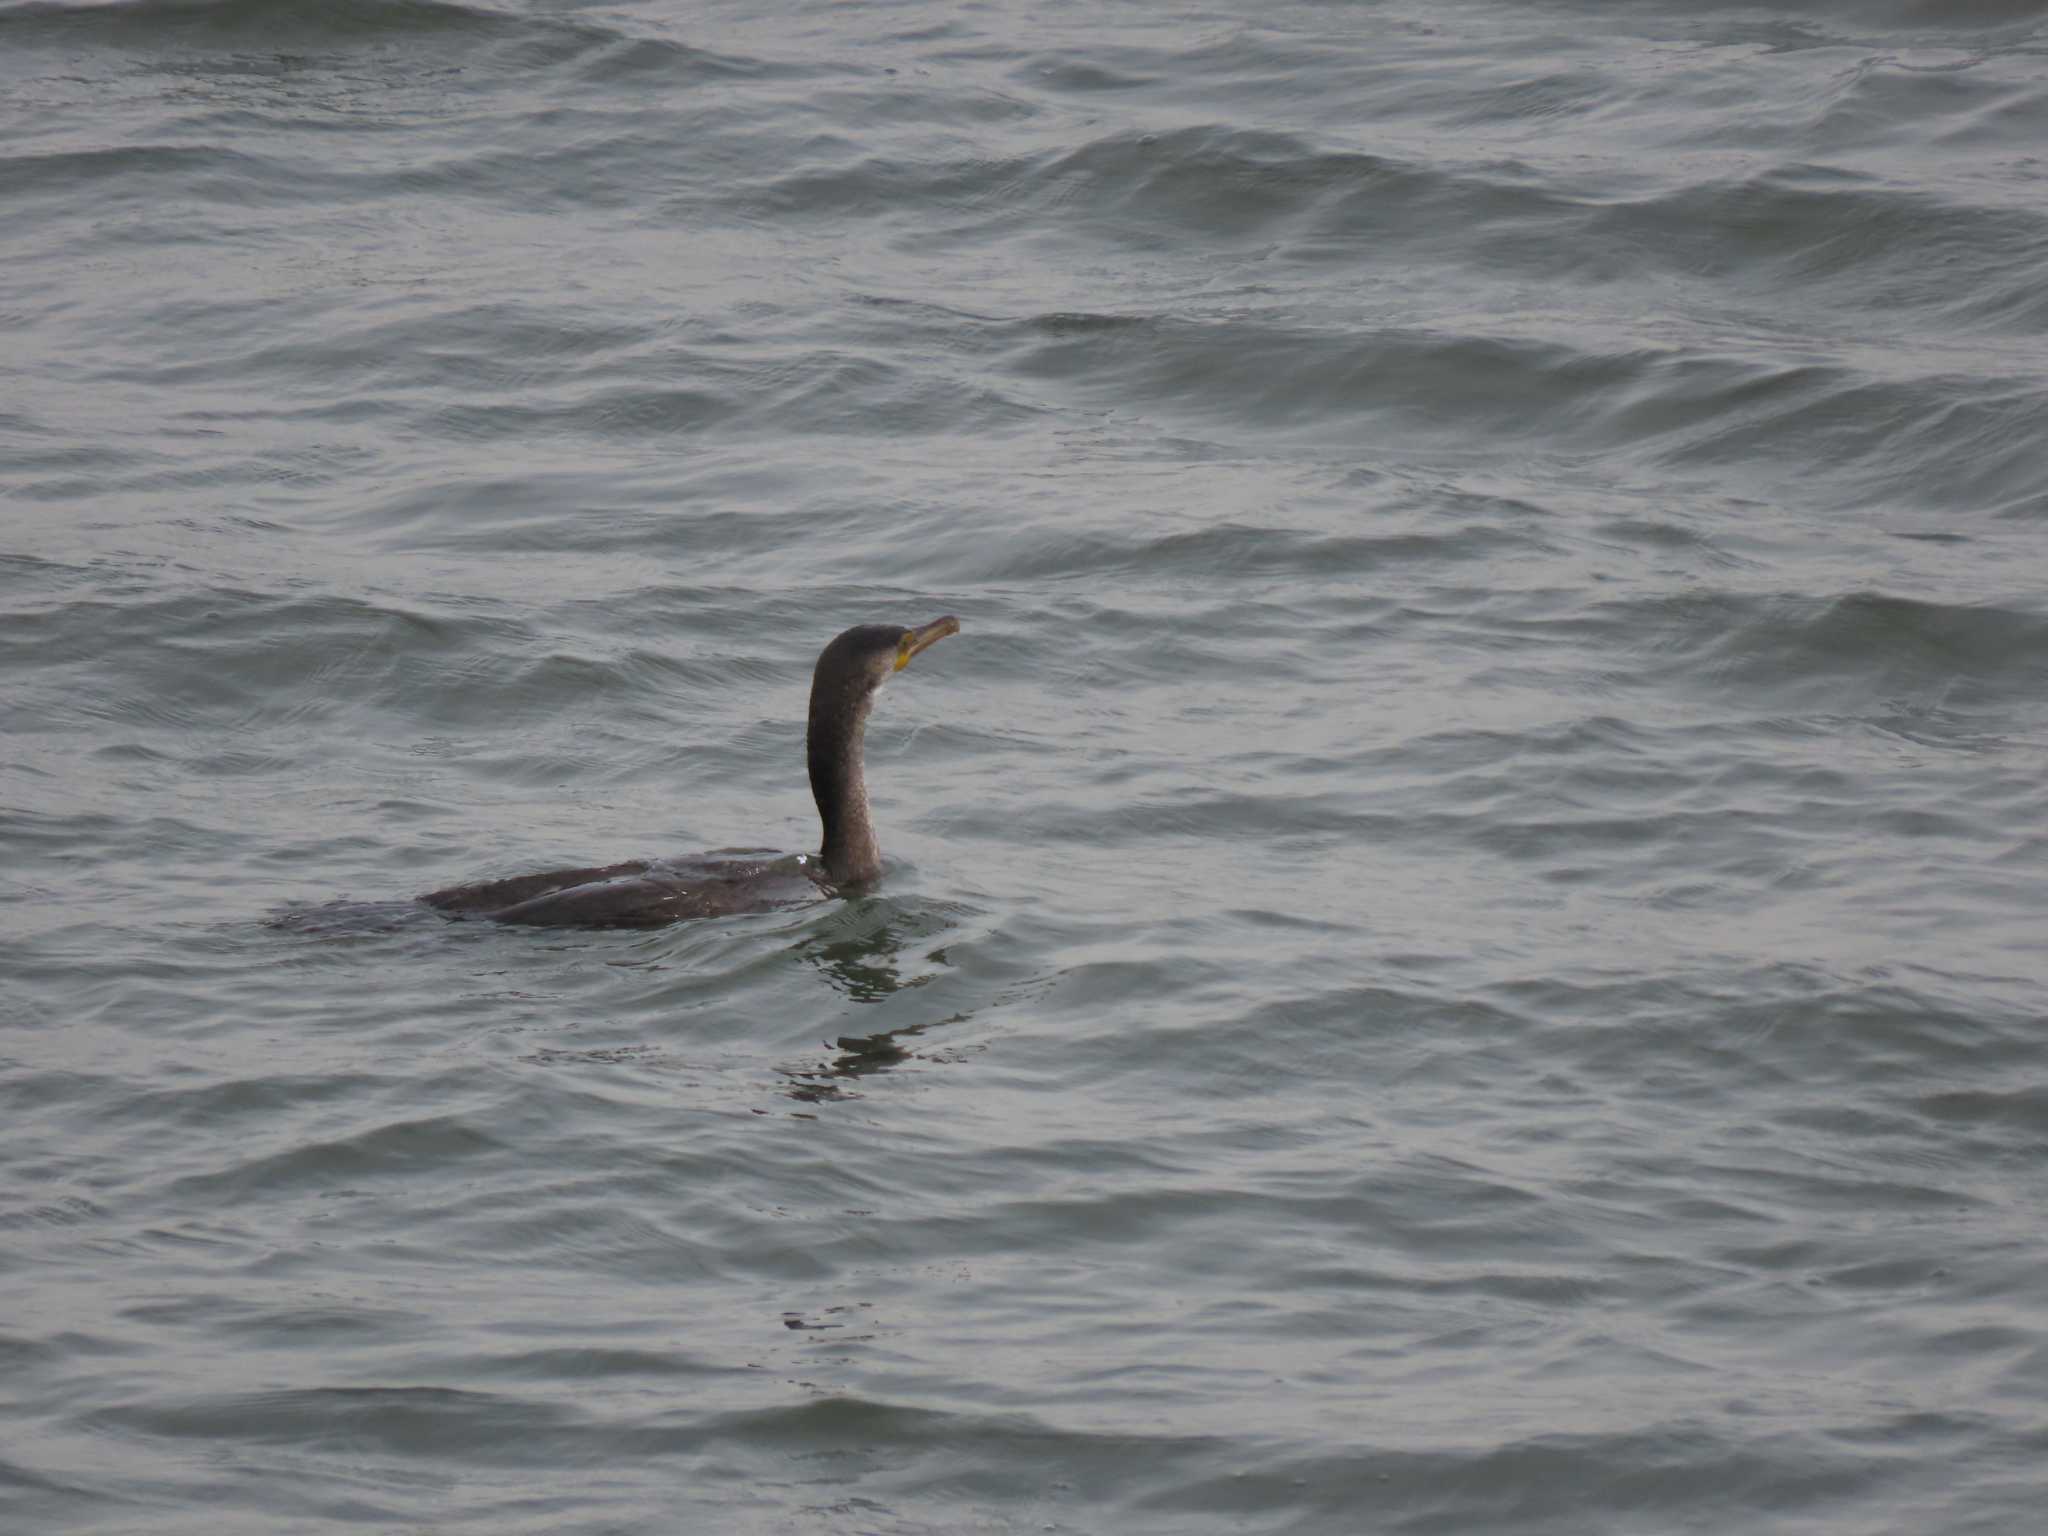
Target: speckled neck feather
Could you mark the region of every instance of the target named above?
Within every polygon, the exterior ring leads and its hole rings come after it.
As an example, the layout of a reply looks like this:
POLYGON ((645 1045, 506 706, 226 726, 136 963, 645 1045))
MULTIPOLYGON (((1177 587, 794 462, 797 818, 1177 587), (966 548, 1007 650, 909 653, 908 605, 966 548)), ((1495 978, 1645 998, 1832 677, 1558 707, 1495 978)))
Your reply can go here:
POLYGON ((823 828, 822 860, 828 877, 834 885, 858 885, 874 880, 881 871, 881 852, 873 828, 864 778, 864 727, 877 690, 867 673, 835 664, 839 659, 830 648, 820 659, 814 678, 807 728, 808 773, 823 828))

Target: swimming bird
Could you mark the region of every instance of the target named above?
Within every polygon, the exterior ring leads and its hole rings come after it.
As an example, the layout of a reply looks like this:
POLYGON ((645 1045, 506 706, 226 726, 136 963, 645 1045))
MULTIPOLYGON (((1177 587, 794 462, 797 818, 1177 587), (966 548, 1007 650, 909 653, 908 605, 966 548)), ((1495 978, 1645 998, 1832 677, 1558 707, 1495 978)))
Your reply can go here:
POLYGON ((823 829, 819 854, 783 856, 765 850, 727 849, 692 857, 627 862, 608 866, 564 869, 452 887, 426 894, 417 899, 447 916, 534 925, 588 927, 660 927, 683 919, 767 910, 867 886, 881 873, 881 854, 870 814, 863 765, 864 726, 876 695, 887 680, 935 642, 960 631, 957 617, 944 616, 919 626, 863 625, 845 630, 826 645, 814 669, 806 737, 809 779, 823 829))

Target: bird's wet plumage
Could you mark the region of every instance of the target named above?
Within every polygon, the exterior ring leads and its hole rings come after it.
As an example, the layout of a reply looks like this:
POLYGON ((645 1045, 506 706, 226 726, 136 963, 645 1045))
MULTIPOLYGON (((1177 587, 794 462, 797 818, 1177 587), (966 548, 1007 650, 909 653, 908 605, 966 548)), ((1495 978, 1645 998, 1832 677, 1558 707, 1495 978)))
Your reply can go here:
POLYGON ((958 620, 949 615, 920 626, 857 626, 838 635, 823 649, 814 672, 807 726, 807 767, 824 834, 817 856, 737 849, 672 859, 637 860, 603 866, 574 867, 450 887, 418 898, 445 916, 541 926, 647 928, 693 918, 772 910, 867 884, 879 876, 882 861, 865 790, 863 748, 865 721, 880 685, 931 644, 959 630, 958 620))
POLYGON ((452 917, 482 917, 499 922, 540 926, 657 927, 692 918, 769 910, 815 900, 829 891, 816 860, 804 855, 783 855, 770 850, 735 850, 673 859, 629 861, 608 866, 563 869, 453 887, 421 896, 422 903, 452 917))

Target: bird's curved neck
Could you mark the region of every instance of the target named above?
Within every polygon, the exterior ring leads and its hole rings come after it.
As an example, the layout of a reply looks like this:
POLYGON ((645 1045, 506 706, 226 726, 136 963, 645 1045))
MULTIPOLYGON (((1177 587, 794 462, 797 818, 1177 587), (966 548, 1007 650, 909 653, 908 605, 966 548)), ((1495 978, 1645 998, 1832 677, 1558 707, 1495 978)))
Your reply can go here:
POLYGON ((833 690, 821 678, 813 689, 807 734, 808 773, 823 828, 822 860, 828 878, 834 885, 858 885, 874 880, 881 871, 881 855, 872 824, 864 778, 863 745, 865 723, 874 695, 865 689, 833 690))

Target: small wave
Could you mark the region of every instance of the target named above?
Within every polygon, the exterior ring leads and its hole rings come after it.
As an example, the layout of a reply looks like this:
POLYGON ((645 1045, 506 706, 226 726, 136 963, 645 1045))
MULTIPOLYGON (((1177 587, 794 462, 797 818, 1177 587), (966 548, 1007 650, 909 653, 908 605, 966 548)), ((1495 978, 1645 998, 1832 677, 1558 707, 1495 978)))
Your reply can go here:
MULTIPOLYGON (((448 50, 489 48, 488 64, 499 70, 523 72, 571 67, 589 81, 616 86, 657 79, 665 89, 730 80, 804 75, 807 69, 711 50, 602 23, 588 13, 573 19, 440 0, 119 0, 99 5, 32 3, 0 10, 0 48, 110 47, 142 54, 177 53, 202 58, 212 49, 263 50, 263 57, 207 58, 198 68, 202 74, 304 73, 312 51, 368 52, 439 45, 426 59, 379 71, 383 84, 424 67, 444 75, 485 63, 472 54, 466 64, 448 50)), ((160 66, 173 71, 193 69, 193 64, 165 58, 160 66)))
POLYGON ((2048 319, 2039 281, 2039 253, 2048 235, 2048 221, 2037 207, 1983 201, 1981 187, 1959 186, 1952 193, 1886 185, 1873 176, 1791 163, 1742 180, 1697 184, 1642 200, 1613 204, 1591 215, 1576 236, 1600 247, 1618 242, 1673 273, 1720 282, 1783 304, 1791 292, 1853 314, 1879 307, 1898 317, 1919 317, 1944 337, 1963 324, 1988 330, 2038 325, 2048 319))
MULTIPOLYGON (((1547 547, 1540 538, 1497 522, 1475 521, 1438 530, 1401 529, 1380 534, 1335 535, 1304 529, 1221 522, 1203 528, 1142 535, 1136 530, 1121 537, 1053 528, 1019 529, 995 549, 977 550, 971 560, 947 566, 953 577, 1010 580, 1113 576, 1168 583, 1207 578, 1230 580, 1343 574, 1347 580, 1364 580, 1393 571, 1433 568, 1541 552, 1547 547)), ((1249 614, 1240 609, 1227 620, 1229 632, 1242 633, 1249 614)))
MULTIPOLYGON (((132 47, 186 43, 250 43, 271 48, 308 45, 400 41, 438 33, 454 33, 479 39, 551 28, 566 29, 567 23, 532 20, 507 12, 444 0, 172 0, 119 0, 113 4, 85 5, 34 3, 12 7, 0 17, 0 39, 23 45, 101 43, 132 47)), ((578 23, 578 30, 595 34, 599 29, 578 23)))
POLYGON ((244 150, 159 144, 0 156, 0 195, 20 199, 41 196, 69 203, 87 186, 101 199, 114 199, 126 194, 151 200, 164 196, 165 183, 175 183, 191 196, 243 204, 262 188, 291 200, 321 196, 322 188, 293 177, 280 163, 244 150))
POLYGON ((1830 597, 1690 596, 1608 606, 1596 611, 1598 625, 1635 636, 1649 671, 1671 679, 1682 673, 1717 690, 1737 690, 1757 701, 1829 703, 1846 710, 1904 697, 1939 696, 1950 709, 2006 710, 2038 700, 2048 683, 2048 615, 1997 605, 1943 603, 1864 590, 1830 597))

